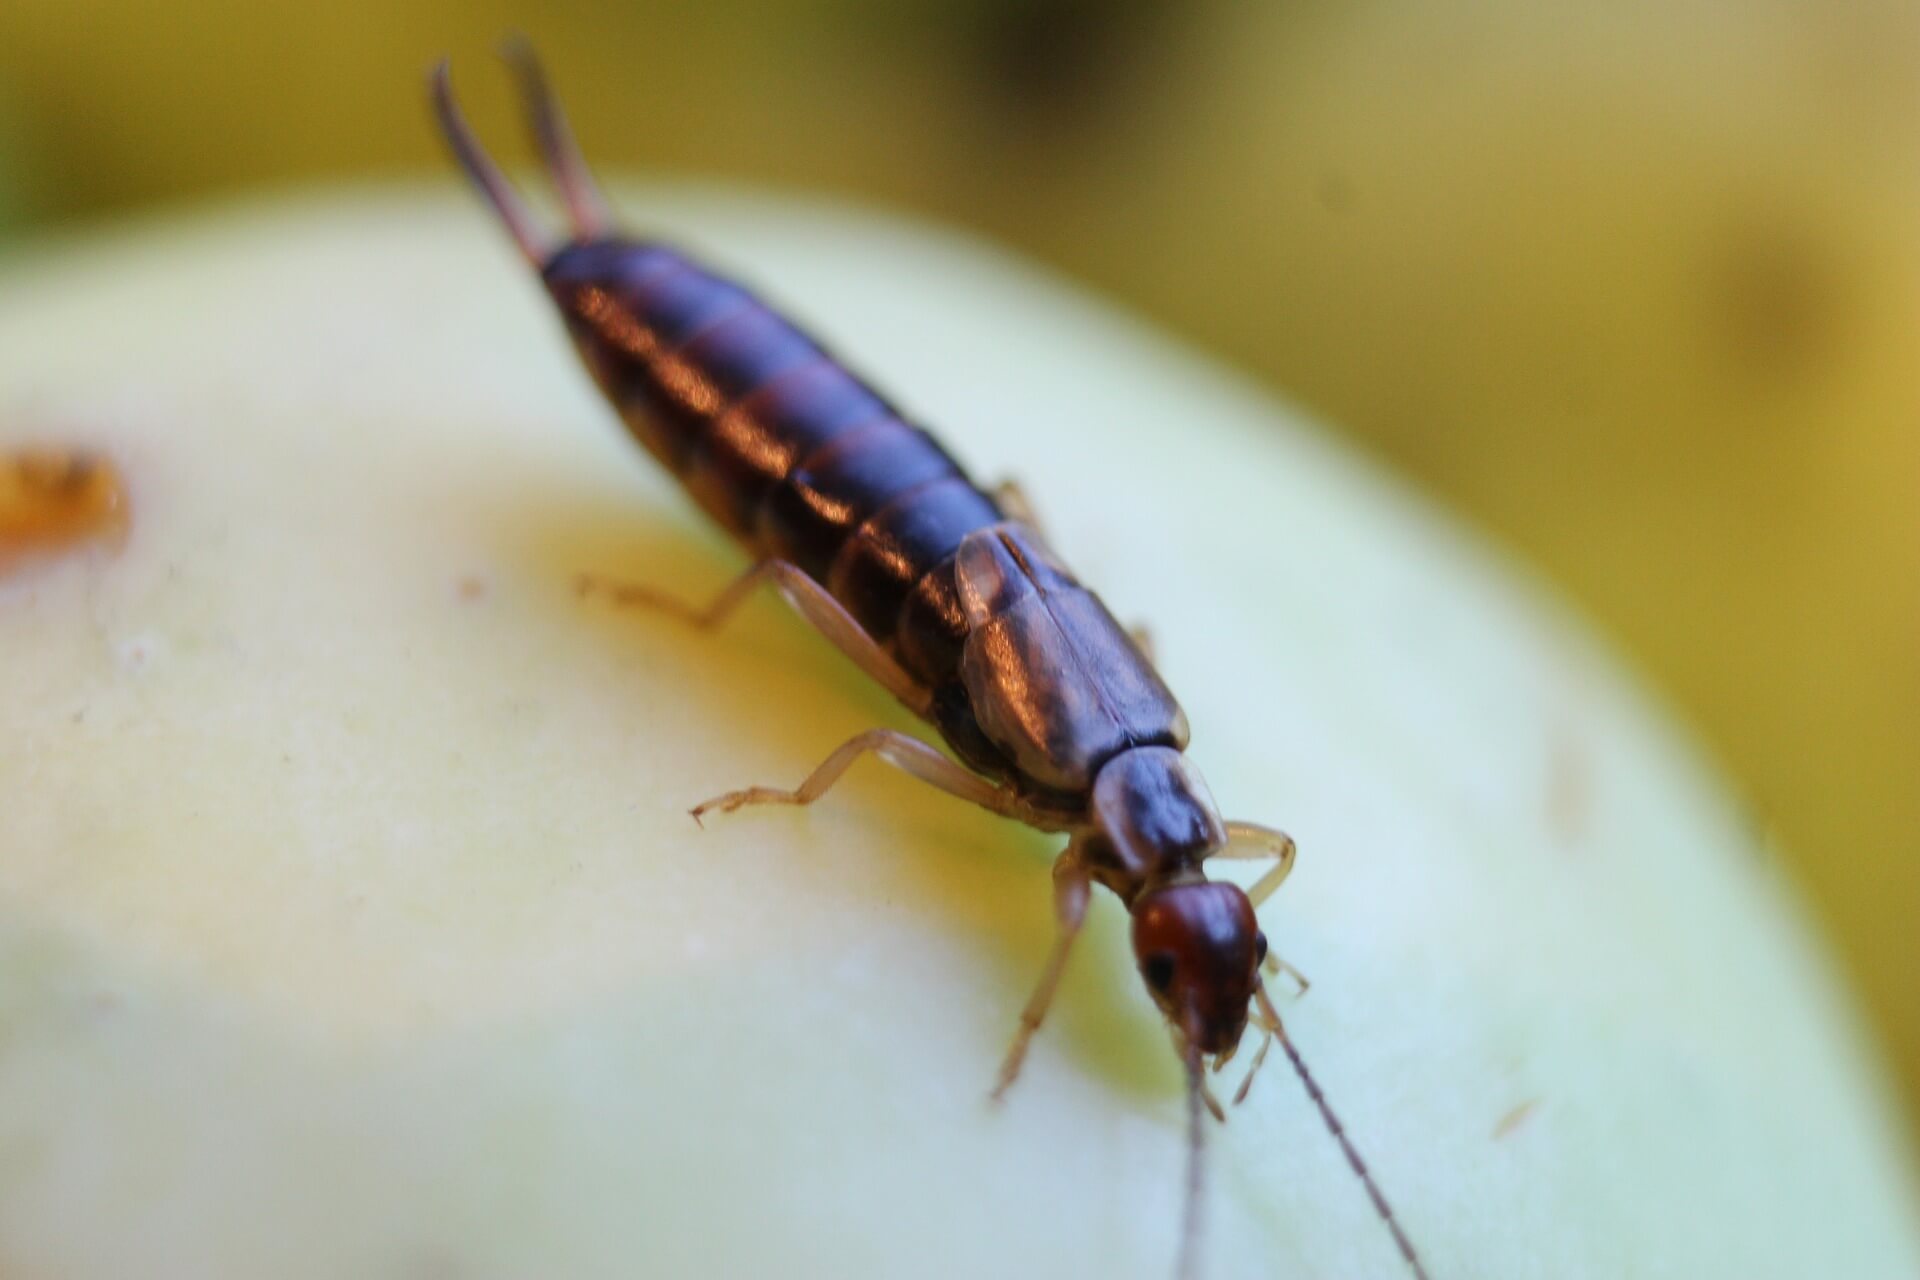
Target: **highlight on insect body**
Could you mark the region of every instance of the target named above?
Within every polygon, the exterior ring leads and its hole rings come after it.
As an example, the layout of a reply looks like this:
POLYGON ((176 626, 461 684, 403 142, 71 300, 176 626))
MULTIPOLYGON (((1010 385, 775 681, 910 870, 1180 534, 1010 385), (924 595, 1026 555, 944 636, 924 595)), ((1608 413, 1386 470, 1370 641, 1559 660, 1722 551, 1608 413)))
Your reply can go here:
POLYGON ((551 243, 460 115, 444 62, 432 73, 432 104, 453 154, 542 279, 586 367, 632 434, 753 557, 752 565, 706 603, 682 602, 645 586, 581 579, 581 591, 660 611, 704 630, 718 629, 752 592, 768 586, 946 741, 951 757, 917 736, 878 727, 841 744, 795 788, 747 787, 695 806, 694 817, 761 804, 812 804, 864 755, 997 814, 1067 838, 1052 871, 1058 935, 1003 1061, 992 1095, 1010 1088, 1053 999, 1097 884, 1111 890, 1131 914, 1136 967, 1166 1022, 1187 1079, 1189 1152, 1181 1275, 1197 1275, 1206 1113, 1225 1118, 1206 1076, 1232 1059, 1251 1021, 1262 1038, 1236 1102, 1277 1039, 1415 1276, 1425 1276, 1418 1256, 1288 1035, 1264 979, 1284 971, 1254 915, 1294 866, 1293 840, 1265 826, 1224 820, 1189 760, 1186 717, 1142 647, 1048 545, 1016 489, 981 490, 932 437, 813 339, 751 293, 663 243, 619 234, 528 46, 515 42, 505 52, 519 79, 532 134, 568 216, 570 233, 551 243), (1273 862, 1250 890, 1207 878, 1210 861, 1252 858, 1273 862))

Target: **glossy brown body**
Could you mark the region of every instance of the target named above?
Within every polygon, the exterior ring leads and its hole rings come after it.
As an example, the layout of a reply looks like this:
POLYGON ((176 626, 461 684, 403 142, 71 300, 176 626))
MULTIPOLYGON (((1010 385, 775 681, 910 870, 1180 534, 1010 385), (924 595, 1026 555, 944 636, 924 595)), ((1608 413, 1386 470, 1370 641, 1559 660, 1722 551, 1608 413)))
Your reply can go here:
POLYGON ((1036 807, 1066 814, 1083 812, 1099 768, 1130 747, 1187 745, 1185 717, 1162 681, 1098 598, 1079 584, 1032 529, 1012 521, 931 436, 796 326, 744 289, 662 245, 611 238, 564 246, 549 259, 542 274, 586 362, 634 435, 756 559, 788 560, 818 582, 932 695, 927 716, 959 756, 983 774, 1012 783, 1036 807))

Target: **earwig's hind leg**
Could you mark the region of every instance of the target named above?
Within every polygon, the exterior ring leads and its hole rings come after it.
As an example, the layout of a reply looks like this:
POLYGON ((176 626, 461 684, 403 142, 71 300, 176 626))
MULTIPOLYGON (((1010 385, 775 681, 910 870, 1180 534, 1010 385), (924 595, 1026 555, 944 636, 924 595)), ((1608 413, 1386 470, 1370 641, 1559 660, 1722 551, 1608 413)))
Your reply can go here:
MULTIPOLYGON (((1248 899, 1256 909, 1278 889, 1292 871, 1297 853, 1297 843, 1286 833, 1255 824, 1229 821, 1226 825, 1228 844, 1211 854, 1213 858, 1236 859, 1276 859, 1275 865, 1262 875, 1248 891, 1248 899)), ((1311 982, 1295 968, 1270 951, 1264 965, 1271 974, 1286 974, 1296 983, 1302 996, 1310 989, 1311 982)))
POLYGON ((757 786, 723 794, 700 804, 691 811, 697 821, 713 810, 725 813, 752 804, 809 805, 824 795, 863 754, 872 753, 885 762, 941 790, 1003 816, 1018 817, 1023 811, 1015 795, 986 781, 921 740, 895 730, 875 729, 861 734, 843 743, 794 790, 757 786))
POLYGON ((1084 922, 1091 882, 1077 844, 1070 843, 1053 865, 1054 895, 1057 930, 1056 938, 1041 977, 1022 1012, 1018 1029, 1000 1070, 990 1098, 999 1102, 1017 1078, 1032 1040, 1040 1028, 1062 978, 1073 945, 1084 922))
POLYGON ((604 236, 612 221, 607 203, 595 183, 568 126, 563 110, 549 87, 538 57, 525 37, 516 35, 501 43, 500 52, 519 79, 525 111, 537 145, 546 162, 551 178, 566 204, 576 236, 583 241, 604 236))
POLYGON ((603 595, 618 604, 654 608, 706 631, 716 631, 760 585, 769 584, 818 631, 911 710, 921 714, 929 704, 929 694, 877 643, 827 590, 790 562, 771 560, 758 562, 732 581, 702 607, 642 585, 619 583, 585 573, 576 577, 576 589, 582 596, 603 595))

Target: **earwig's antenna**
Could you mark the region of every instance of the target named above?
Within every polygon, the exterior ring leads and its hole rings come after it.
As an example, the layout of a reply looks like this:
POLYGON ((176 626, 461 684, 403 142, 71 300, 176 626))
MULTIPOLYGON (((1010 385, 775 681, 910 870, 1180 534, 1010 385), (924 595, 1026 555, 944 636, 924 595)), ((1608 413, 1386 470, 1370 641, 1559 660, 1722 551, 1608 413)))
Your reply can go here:
POLYGON ((1183 1056, 1188 1078, 1188 1160, 1185 1203, 1176 1273, 1177 1280, 1198 1280, 1200 1244, 1202 1232, 1201 1216, 1205 1185, 1205 1126, 1204 1111, 1205 1083, 1198 1047, 1190 1043, 1184 1047, 1183 1056))
POLYGON ((1377 1213, 1385 1224, 1416 1280, 1430 1280, 1410 1240, 1400 1226, 1393 1212, 1304 1061, 1287 1034, 1283 1024, 1262 983, 1256 982, 1255 996, 1267 1030, 1280 1044, 1310 1097, 1320 1112, 1328 1130, 1339 1144, 1350 1166, 1361 1181, 1377 1213))
POLYGON ((547 254, 540 242, 539 232, 514 188, 481 147, 453 99, 448 62, 444 58, 433 67, 430 80, 434 109, 443 134, 460 165, 492 207, 529 262, 538 267, 544 264, 547 254))
POLYGON ((516 34, 503 41, 498 50, 518 77, 529 124, 555 184, 567 206, 576 237, 585 241, 604 235, 613 222, 606 202, 592 177, 556 97, 552 94, 534 49, 526 37, 516 34))

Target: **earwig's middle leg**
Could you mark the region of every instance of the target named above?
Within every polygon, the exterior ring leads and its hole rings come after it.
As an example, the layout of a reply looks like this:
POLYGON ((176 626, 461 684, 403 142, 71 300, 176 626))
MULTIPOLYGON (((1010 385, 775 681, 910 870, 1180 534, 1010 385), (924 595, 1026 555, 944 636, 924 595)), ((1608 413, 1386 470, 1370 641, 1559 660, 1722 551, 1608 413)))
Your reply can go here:
POLYGON ((1006 817, 1020 817, 1024 811, 1016 795, 990 783, 917 738, 894 730, 876 729, 860 734, 841 745, 794 790, 757 786, 730 792, 704 802, 690 811, 697 821, 713 810, 725 813, 753 804, 809 805, 824 795, 862 755, 870 752, 885 762, 941 790, 1006 817))
POLYGON ((1016 1080, 1029 1047, 1041 1025, 1055 995, 1073 946, 1084 922, 1091 882, 1077 845, 1070 843, 1055 862, 1053 873, 1057 934, 1045 968, 1022 1013, 1018 1029, 1001 1067, 990 1098, 998 1102, 1016 1080))
POLYGON ((911 677, 825 588, 794 564, 780 560, 759 561, 730 582, 705 605, 695 605, 644 585, 615 582, 589 574, 577 575, 576 588, 581 595, 603 594, 620 606, 633 605, 657 609, 704 631, 717 631, 762 584, 770 584, 801 615, 857 665, 911 710, 923 714, 929 702, 929 692, 911 677))

